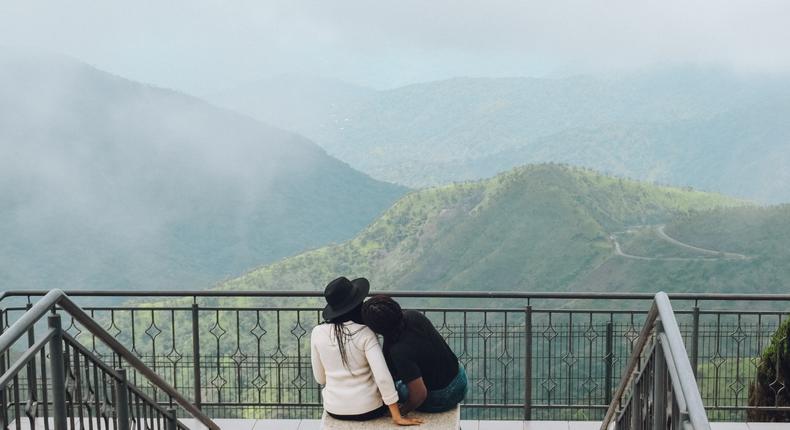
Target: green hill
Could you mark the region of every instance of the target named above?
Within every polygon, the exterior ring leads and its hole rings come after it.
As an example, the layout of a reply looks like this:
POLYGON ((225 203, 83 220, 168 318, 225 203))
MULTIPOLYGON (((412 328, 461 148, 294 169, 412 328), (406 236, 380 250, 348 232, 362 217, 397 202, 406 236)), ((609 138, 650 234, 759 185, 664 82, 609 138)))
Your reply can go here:
POLYGON ((251 268, 328 243, 348 240, 406 192, 406 188, 376 181, 332 157, 306 139, 182 94, 122 79, 73 60, 57 56, 0 50, 0 277, 3 288, 119 289, 123 288, 160 289, 203 288, 251 268))
POLYGON ((220 104, 305 134, 339 158, 376 178, 412 186, 439 185, 455 181, 486 178, 520 165, 549 162, 566 163, 633 178, 724 193, 765 202, 790 202, 790 98, 790 81, 786 79, 736 75, 719 70, 678 68, 619 76, 600 77, 582 76, 559 79, 504 78, 459 78, 376 91, 330 81, 276 80, 241 88, 211 97, 220 104))
MULTIPOLYGON (((630 270, 636 266, 631 259, 617 255, 610 235, 632 226, 671 223, 668 230, 674 234, 679 226, 716 213, 710 210, 745 205, 741 201, 715 194, 659 186, 597 174, 589 170, 553 165, 534 165, 516 169, 491 179, 416 191, 404 197, 359 235, 348 242, 307 252, 258 269, 222 285, 222 289, 320 289, 332 277, 342 274, 368 276, 375 289, 427 290, 431 291, 458 290, 554 291, 561 290, 633 290, 654 291, 658 289, 653 282, 654 270, 630 270)), ((679 271, 687 270, 685 282, 660 286, 669 291, 687 290, 712 291, 706 284, 705 272, 695 271, 702 262, 694 260, 691 265, 680 260, 679 271)), ((740 261, 724 260, 709 263, 738 266, 755 264, 757 260, 740 261)), ((775 283, 761 288, 777 288, 775 283)), ((733 209, 719 209, 724 214, 733 209)))

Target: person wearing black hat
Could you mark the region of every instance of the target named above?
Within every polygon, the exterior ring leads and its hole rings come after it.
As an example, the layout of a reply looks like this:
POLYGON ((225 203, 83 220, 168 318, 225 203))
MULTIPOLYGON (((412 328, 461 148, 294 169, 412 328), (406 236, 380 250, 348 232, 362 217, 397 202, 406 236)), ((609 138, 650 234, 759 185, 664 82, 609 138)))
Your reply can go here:
POLYGON ((311 334, 311 360, 313 373, 317 382, 323 386, 322 395, 324 408, 331 417, 343 420, 365 421, 383 416, 389 411, 395 424, 402 425, 419 425, 422 420, 403 417, 398 407, 398 394, 384 358, 377 336, 368 328, 361 323, 361 306, 369 291, 369 281, 364 278, 349 280, 343 276, 332 281, 326 286, 324 294, 327 304, 323 311, 323 317, 326 322, 315 327, 311 334))

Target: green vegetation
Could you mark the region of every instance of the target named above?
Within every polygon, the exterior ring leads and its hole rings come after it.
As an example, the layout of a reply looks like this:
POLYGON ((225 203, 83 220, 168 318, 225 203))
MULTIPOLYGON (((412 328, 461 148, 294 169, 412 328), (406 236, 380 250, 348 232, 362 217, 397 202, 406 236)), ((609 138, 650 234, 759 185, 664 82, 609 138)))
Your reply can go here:
POLYGON ((679 216, 667 224, 666 231, 668 235, 683 242, 704 248, 742 254, 751 257, 745 260, 729 259, 673 261, 644 261, 612 258, 576 286, 594 291, 607 289, 726 292, 783 293, 790 288, 790 227, 790 205, 768 207, 750 206, 690 212, 679 216))
MULTIPOLYGON (((520 290, 541 291, 570 290, 600 275, 600 267, 608 264, 629 265, 629 260, 615 256, 609 234, 634 225, 657 224, 673 219, 693 216, 698 211, 745 204, 740 201, 714 194, 658 186, 601 175, 588 170, 556 165, 534 165, 516 169, 485 181, 464 183, 413 192, 402 199, 355 238, 345 243, 321 248, 260 268, 222 285, 222 289, 320 289, 329 279, 340 274, 363 275, 370 278, 375 289, 428 290, 520 290)), ((623 290, 655 290, 645 276, 613 280, 629 283, 623 290)), ((667 290, 691 289, 695 286, 675 285, 667 290)), ((612 288, 597 286, 593 290, 608 290, 612 288)))
MULTIPOLYGON (((790 406, 790 394, 786 388, 790 381, 790 320, 786 320, 777 330, 773 336, 769 345, 763 352, 758 365, 756 378, 749 388, 749 406, 777 406, 786 407, 790 406)), ((783 422, 790 421, 790 411, 771 411, 749 410, 749 420, 760 421, 783 422)))
POLYGON ((697 371, 697 382, 704 405, 709 406, 707 410, 709 420, 716 421, 740 422, 746 420, 747 411, 741 410, 716 409, 717 406, 748 406, 748 386, 755 380, 756 372, 756 357, 747 355, 738 359, 734 350, 730 348, 723 348, 723 357, 713 358, 709 357, 699 364, 697 371))
POLYGON ((788 226, 790 219, 790 204, 770 207, 751 206, 709 211, 704 213, 692 214, 678 218, 675 222, 667 226, 667 232, 673 235, 681 236, 686 240, 706 248, 723 249, 757 256, 766 259, 772 258, 787 261, 790 256, 790 250, 787 245, 790 241, 790 230, 788 226))

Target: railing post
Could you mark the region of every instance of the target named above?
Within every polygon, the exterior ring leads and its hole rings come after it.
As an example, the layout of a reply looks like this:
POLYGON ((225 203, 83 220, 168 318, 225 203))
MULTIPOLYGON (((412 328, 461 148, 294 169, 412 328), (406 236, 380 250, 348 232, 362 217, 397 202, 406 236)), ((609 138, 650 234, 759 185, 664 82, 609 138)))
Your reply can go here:
POLYGON ((177 420, 176 409, 172 408, 167 410, 168 415, 167 420, 166 430, 177 430, 177 420))
POLYGON ((129 407, 128 390, 127 375, 126 370, 122 368, 118 368, 116 371, 118 378, 115 382, 116 400, 116 410, 118 426, 118 430, 130 430, 129 407))
POLYGON ((527 421, 531 420, 532 414, 532 345, 533 341, 532 336, 532 305, 527 305, 525 309, 525 344, 524 367, 524 376, 525 380, 524 391, 524 420, 527 421))
POLYGON ((194 403, 197 408, 201 410, 202 398, 201 375, 200 350, 199 319, 199 309, 197 303, 192 303, 192 332, 193 354, 193 369, 194 391, 194 403))
POLYGON ((605 397, 605 404, 610 404, 612 400, 612 383, 614 359, 613 350, 613 325, 612 321, 608 321, 606 327, 605 354, 605 379, 604 383, 605 397))
MULTIPOLYGON (((0 423, 5 429, 8 424, 8 419, 6 413, 7 409, 6 398, 6 391, 3 387, 0 391, 0 412, 0 423)), ((4 374, 6 370, 6 358, 5 354, 0 354, 0 375, 4 374)), ((0 335, 2 335, 4 331, 5 313, 5 309, 0 309, 0 335)))
POLYGON ((637 430, 641 429, 640 423, 643 419, 642 412, 642 401, 640 388, 640 384, 643 372, 642 367, 642 358, 640 355, 637 360, 631 383, 631 389, 630 410, 631 408, 630 425, 629 430, 637 430))
MULTIPOLYGON (((36 369, 36 360, 30 360, 27 364, 26 368, 27 374, 28 398, 32 404, 36 404, 38 394, 37 383, 38 381, 36 369)), ((31 325, 27 333, 28 337, 28 348, 34 347, 36 338, 35 335, 35 326, 31 325)), ((28 302, 26 306, 26 310, 29 311, 32 306, 32 303, 28 302)))
MULTIPOLYGON (((664 429, 666 426, 666 419, 667 415, 666 406, 667 388, 666 384, 667 366, 663 350, 664 346, 657 335, 654 353, 653 392, 653 429, 656 430, 664 429)), ((656 327, 656 334, 663 332, 660 319, 656 327)))
POLYGON ((60 316, 56 314, 48 316, 48 327, 55 331, 49 342, 50 366, 53 400, 53 424, 54 430, 67 430, 66 392, 65 379, 65 367, 63 353, 63 348, 62 329, 60 316))
POLYGON ((641 416, 641 409, 640 394, 637 390, 639 389, 637 378, 638 380, 638 375, 635 375, 632 381, 631 386, 631 402, 630 407, 631 413, 630 417, 631 421, 630 426, 630 430, 639 430, 640 428, 639 424, 641 416))
POLYGON ((691 364, 693 373, 696 379, 698 369, 698 365, 699 351, 698 347, 699 345, 699 325, 700 311, 699 307, 695 305, 693 308, 693 324, 692 328, 691 349, 691 364))

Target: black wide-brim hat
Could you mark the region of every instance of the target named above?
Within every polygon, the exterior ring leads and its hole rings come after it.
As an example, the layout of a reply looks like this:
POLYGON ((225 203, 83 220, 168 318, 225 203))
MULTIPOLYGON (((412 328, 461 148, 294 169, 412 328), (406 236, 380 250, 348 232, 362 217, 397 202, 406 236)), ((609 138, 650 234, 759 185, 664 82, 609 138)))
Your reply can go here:
POLYGON ((322 315, 325 320, 329 321, 345 314, 352 310, 362 303, 369 292, 370 287, 369 282, 366 278, 358 278, 353 280, 349 280, 345 277, 339 277, 330 282, 326 287, 324 292, 324 296, 327 302, 327 306, 323 310, 322 315))

